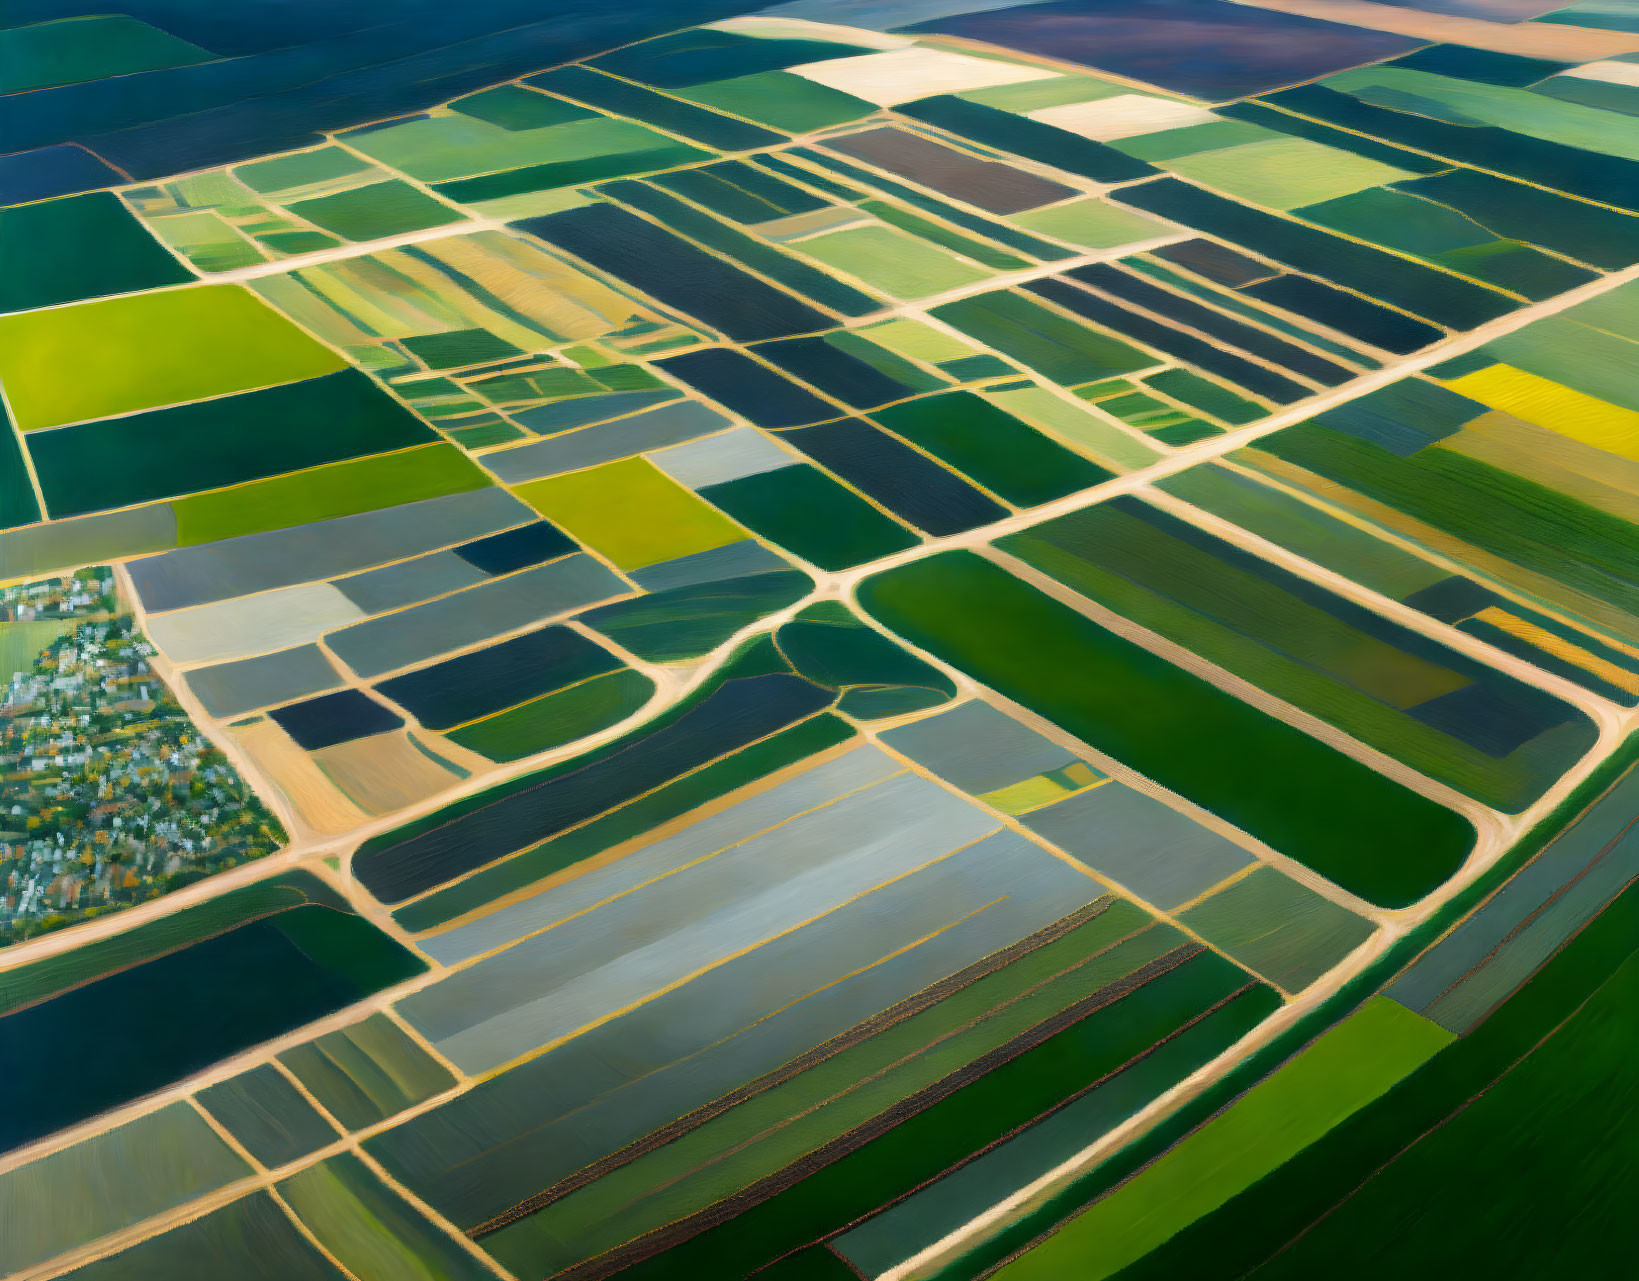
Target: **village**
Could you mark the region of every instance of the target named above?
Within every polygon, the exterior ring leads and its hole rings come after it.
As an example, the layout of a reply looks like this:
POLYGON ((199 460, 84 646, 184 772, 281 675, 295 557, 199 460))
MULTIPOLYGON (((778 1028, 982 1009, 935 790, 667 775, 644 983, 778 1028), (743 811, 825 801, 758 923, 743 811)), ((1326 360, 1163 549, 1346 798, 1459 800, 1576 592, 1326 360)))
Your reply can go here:
POLYGON ((155 650, 116 602, 111 572, 97 567, 67 578, 0 589, 0 635, 11 671, 0 697, 0 944, 13 942, 164 894, 189 882, 269 853, 284 840, 282 829, 221 754, 196 728, 148 663, 155 650), (38 645, 30 660, 24 656, 30 639, 38 645))

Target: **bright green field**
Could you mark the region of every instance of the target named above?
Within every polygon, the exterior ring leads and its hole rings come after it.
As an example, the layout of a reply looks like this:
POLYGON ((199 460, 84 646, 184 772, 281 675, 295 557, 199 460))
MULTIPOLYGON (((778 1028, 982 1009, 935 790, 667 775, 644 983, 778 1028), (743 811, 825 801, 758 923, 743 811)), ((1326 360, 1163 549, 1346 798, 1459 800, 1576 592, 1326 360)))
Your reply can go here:
POLYGON ((1070 244, 1096 249, 1111 248, 1165 235, 1171 230, 1167 225, 1148 217, 1097 199, 1086 199, 1014 215, 1012 221, 1028 230, 1063 240, 1070 244))
POLYGON ((517 496, 623 569, 629 570, 719 547, 746 537, 744 531, 642 458, 632 458, 512 487, 517 496))
POLYGON ((180 545, 195 544, 340 517, 483 487, 490 482, 487 476, 453 445, 440 443, 322 466, 227 489, 191 495, 173 502, 180 545))
POLYGON ((1453 1038, 1445 1030, 1385 998, 1374 998, 1214 1119, 1076 1219, 995 1274, 1006 1281, 1098 1281, 1119 1271, 1290 1158, 1427 1060, 1453 1038))
POLYGON ((1300 138, 1282 138, 1211 151, 1167 161, 1169 169, 1221 191, 1274 208, 1288 209, 1341 197, 1363 189, 1416 177, 1410 172, 1300 138))
POLYGON ((955 258, 942 249, 899 230, 884 226, 870 226, 835 232, 801 241, 795 247, 826 265, 849 274, 900 299, 919 299, 981 280, 989 273, 955 258))
MULTIPOLYGON (((594 116, 537 129, 509 130, 469 116, 457 115, 427 118, 346 137, 347 144, 421 181, 438 182, 527 165, 570 161, 642 151, 666 145, 669 139, 636 123, 594 116)), ((547 104, 556 101, 540 95, 547 104)))
POLYGON ((1632 160, 1639 159, 1639 133, 1627 115, 1556 100, 1524 89, 1480 83, 1396 66, 1370 66, 1328 77, 1325 87, 1356 95, 1373 87, 1395 90, 1441 104, 1473 120, 1580 149, 1604 153, 1632 160))
POLYGON ((73 630, 77 624, 77 620, 51 621, 36 621, 22 622, 12 621, 0 622, 0 683, 8 683, 14 673, 31 671, 36 656, 59 636, 73 630))
POLYGON ((18 424, 24 431, 165 406, 311 378, 348 367, 345 362, 238 285, 212 285, 142 294, 0 318, 0 376, 18 424))

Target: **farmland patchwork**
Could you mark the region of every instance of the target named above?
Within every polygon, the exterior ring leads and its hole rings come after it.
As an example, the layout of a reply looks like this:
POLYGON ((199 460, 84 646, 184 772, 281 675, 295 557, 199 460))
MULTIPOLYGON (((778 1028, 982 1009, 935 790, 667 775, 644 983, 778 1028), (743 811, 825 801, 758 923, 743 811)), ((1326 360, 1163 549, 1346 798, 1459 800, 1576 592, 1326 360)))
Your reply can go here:
POLYGON ((1624 1274, 1630 1178, 1639 676, 1639 14, 1624 0, 1545 6, 1135 0, 633 5, 564 19, 503 0, 374 8, 296 0, 279 21, 187 2, 87 18, 50 3, 0 33, 0 710, 0 1275, 108 1281, 212 1275, 264 1281, 1122 1278, 1624 1274))

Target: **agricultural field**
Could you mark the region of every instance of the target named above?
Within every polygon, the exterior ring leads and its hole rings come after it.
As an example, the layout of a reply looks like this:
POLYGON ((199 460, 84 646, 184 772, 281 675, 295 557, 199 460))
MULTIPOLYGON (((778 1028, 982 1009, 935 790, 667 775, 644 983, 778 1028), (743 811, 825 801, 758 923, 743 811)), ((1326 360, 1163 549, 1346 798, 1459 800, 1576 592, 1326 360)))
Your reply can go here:
POLYGON ((489 1281, 848 1281, 1621 1275, 1628 1266, 1639 690, 1639 18, 1628 0, 1379 5, 1281 0, 632 4, 562 22, 517 1, 251 5, 232 14, 188 1, 88 17, 45 0, 0 37, 0 935, 0 1276, 93 1281, 489 1281))

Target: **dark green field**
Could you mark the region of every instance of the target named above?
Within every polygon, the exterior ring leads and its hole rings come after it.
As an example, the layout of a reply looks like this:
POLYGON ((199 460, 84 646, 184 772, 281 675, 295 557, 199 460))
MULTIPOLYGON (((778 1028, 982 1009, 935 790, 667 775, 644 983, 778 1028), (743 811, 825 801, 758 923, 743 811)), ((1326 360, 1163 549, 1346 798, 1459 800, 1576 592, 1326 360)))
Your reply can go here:
POLYGON ((300 872, 258 883, 97 944, 9 973, 2 997, 9 1011, 0 1020, 0 1069, 12 1103, 0 1121, 0 1148, 14 1147, 170 1083, 250 1046, 333 1012, 422 971, 423 963, 352 911, 318 879, 300 872))
POLYGON ((1497 809, 1514 812, 1525 808, 1594 745, 1598 733, 1591 720, 1560 700, 1376 614, 1135 498, 1120 496, 999 540, 998 546, 1091 599, 1424 773, 1497 809))
POLYGON ((1093 623, 972 553, 952 552, 887 572, 862 583, 859 599, 872 615, 911 641, 1116 758, 1374 903, 1397 907, 1421 899, 1456 870, 1475 841, 1468 821, 1093 623))
POLYGON ((0 212, 0 312, 18 311, 191 281, 195 277, 164 249, 111 193, 102 192, 13 207, 0 212))
MULTIPOLYGON (((1088 1083, 1109 1076, 1123 1102, 1132 1103, 1134 1089, 1146 1092, 1165 1088, 1176 1078, 1157 1080, 1144 1052, 1217 1006, 1220 1016, 1212 1038, 1224 1045, 1274 1008, 1271 990, 1244 981, 1244 973, 1211 955, 1199 955, 999 1064, 866 1143, 725 1224, 621 1273, 637 1281, 692 1281, 696 1278, 740 1276, 813 1240, 835 1232, 909 1192, 1084 1090, 1088 1083)), ((1180 1065, 1164 1062, 1155 1066, 1170 1074, 1180 1065)))
POLYGON ((1387 1269, 1411 1281, 1458 1276, 1523 1277, 1619 1277, 1631 1271, 1631 1207, 1639 1158, 1632 1118, 1639 1085, 1632 1061, 1639 964, 1632 951, 1639 931, 1639 890, 1630 889, 1566 946, 1537 976, 1487 1020, 1394 1089, 1269 1176, 1119 1275, 1122 1281, 1237 1278, 1382 1277, 1387 1269))

